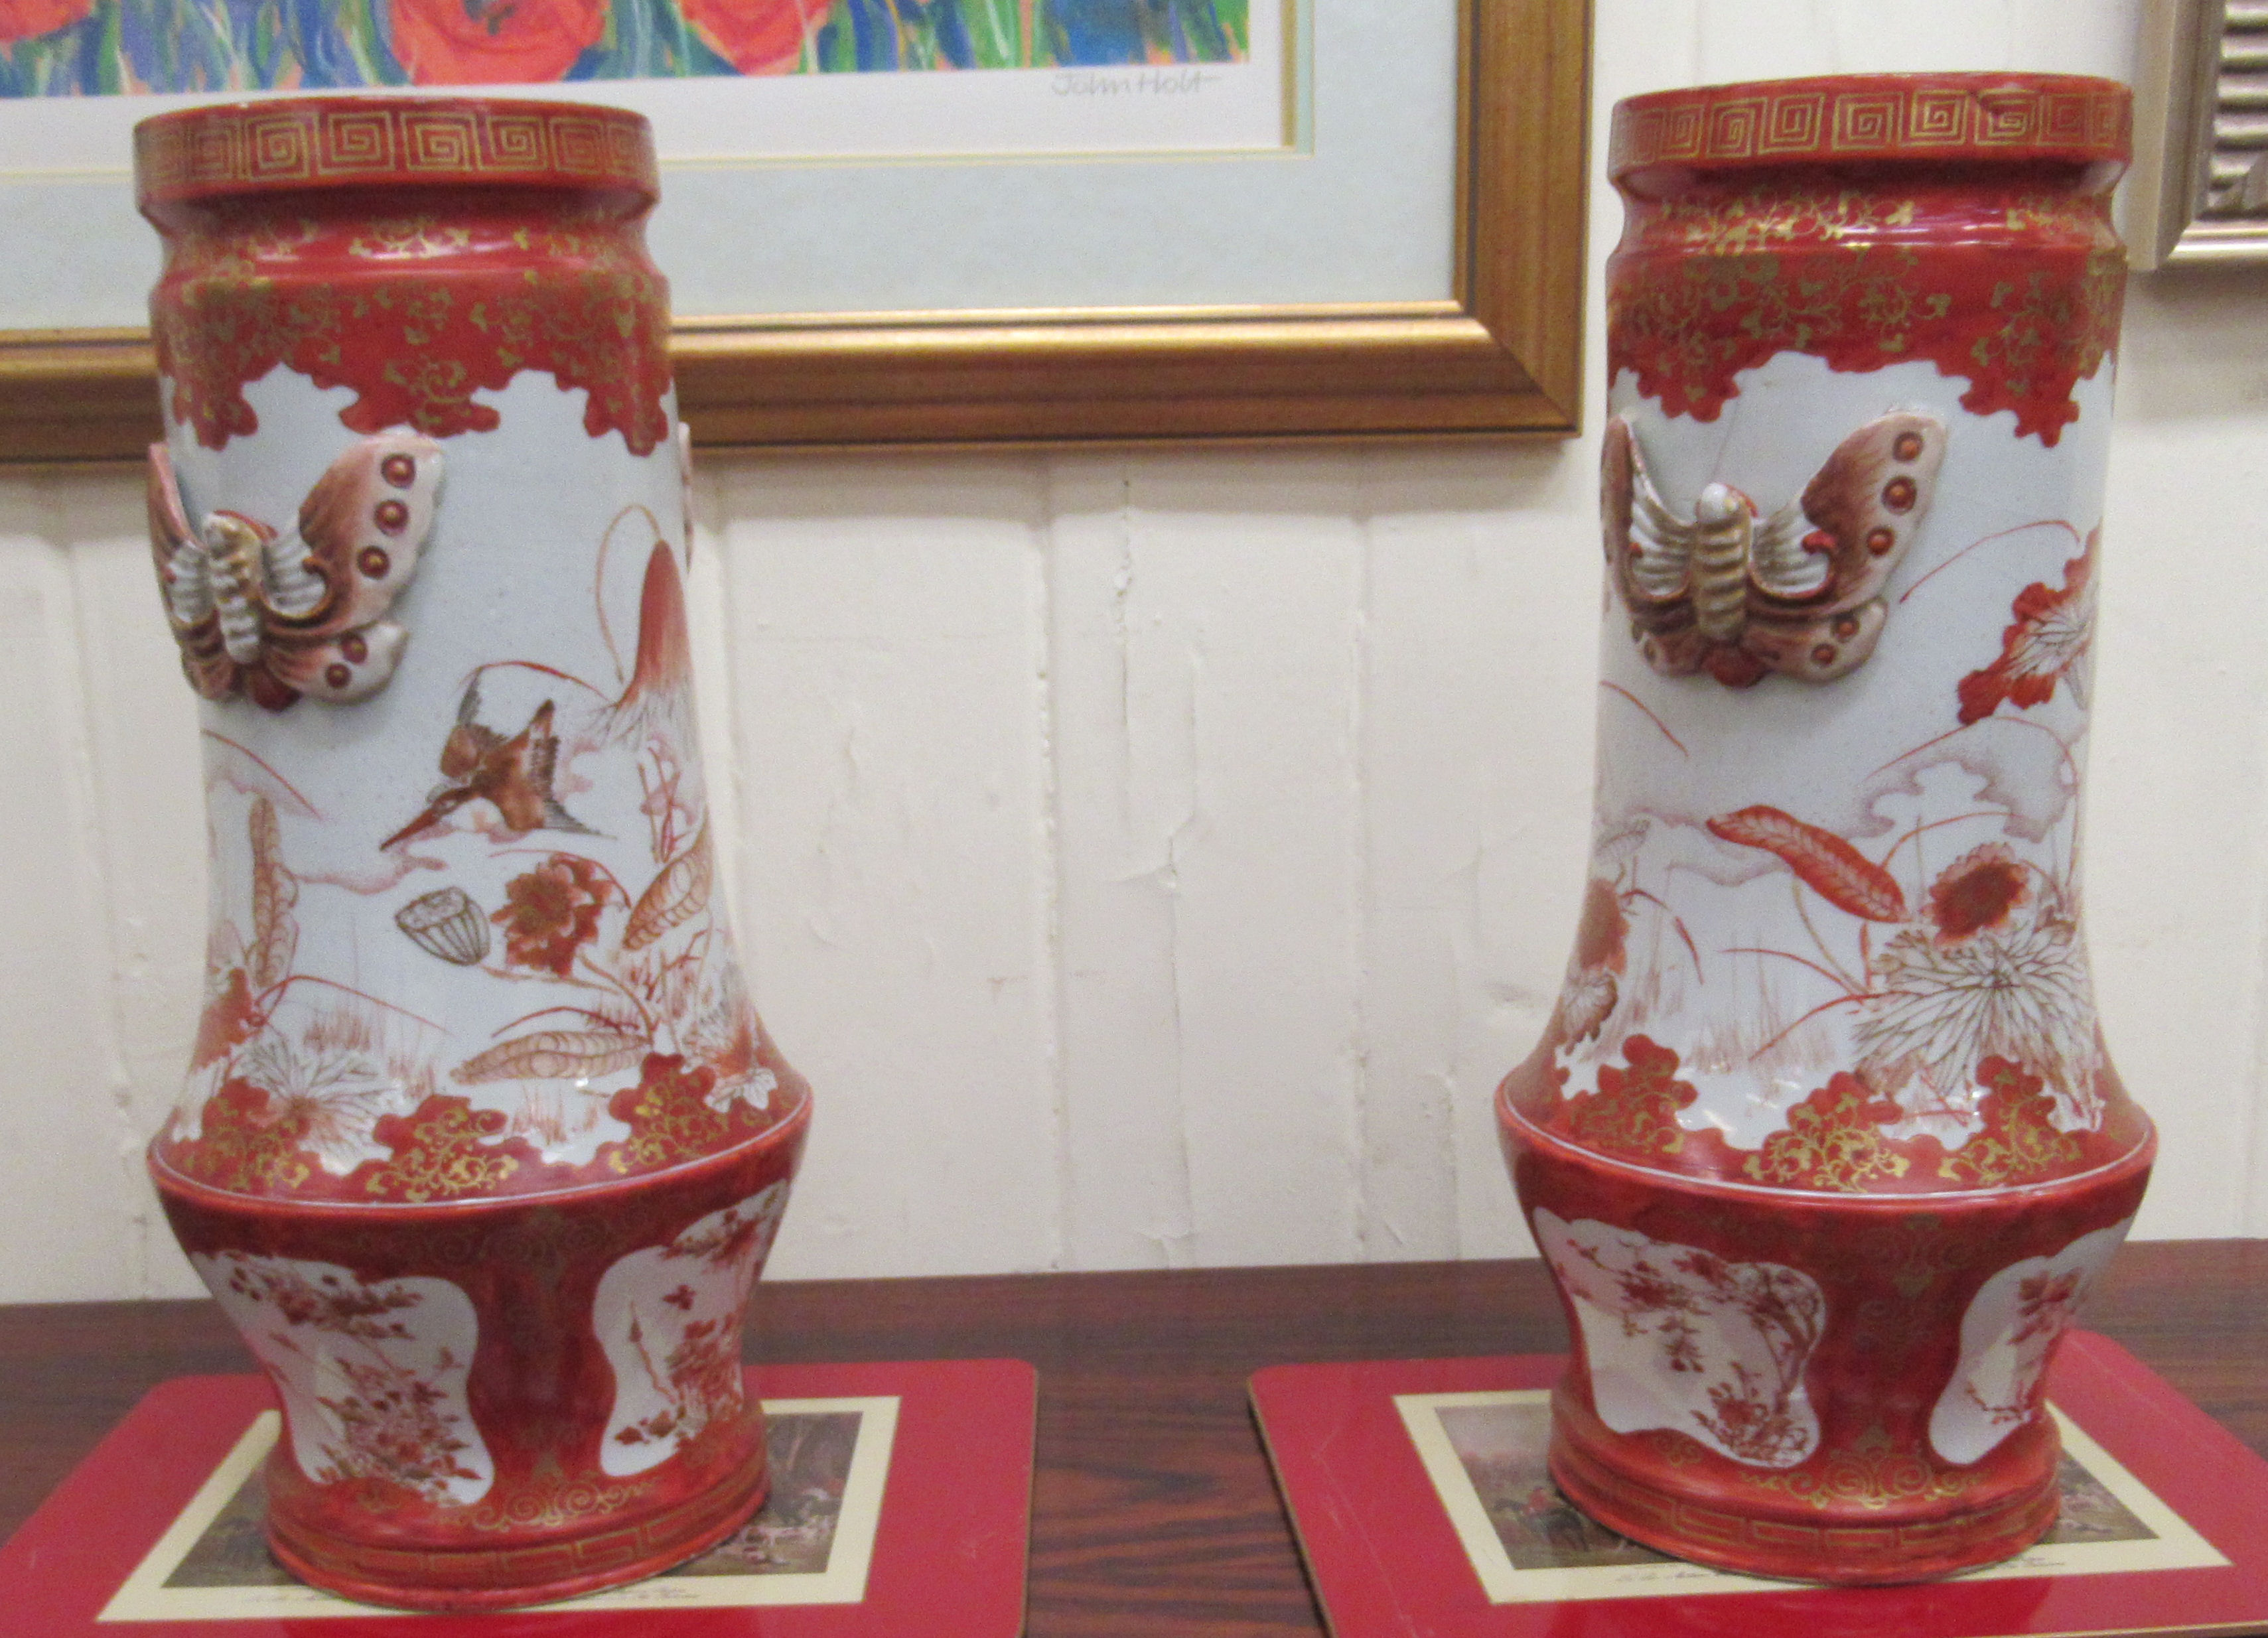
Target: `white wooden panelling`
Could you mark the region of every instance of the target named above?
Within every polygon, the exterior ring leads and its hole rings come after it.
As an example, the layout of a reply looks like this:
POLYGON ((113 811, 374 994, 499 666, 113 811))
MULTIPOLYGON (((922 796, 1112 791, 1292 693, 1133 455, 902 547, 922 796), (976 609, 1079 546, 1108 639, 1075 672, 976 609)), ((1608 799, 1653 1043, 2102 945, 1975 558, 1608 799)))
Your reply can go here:
POLYGON ((1497 1081, 1530 1049, 1553 1004, 1585 867, 1598 591, 1595 555, 1556 524, 1594 489, 1587 461, 1557 448, 1527 448, 1479 462, 1463 454, 1370 455, 1362 497, 1369 537, 1360 804, 1367 838, 1365 1006, 1367 1069, 1362 1134, 1363 1253, 1373 1260, 1501 1255, 1529 1251, 1498 1151, 1491 1103, 1497 1081))
POLYGON ((1080 1248, 1119 1263, 1293 1262, 1351 1258, 1359 1251, 1352 1177, 1358 1117, 1360 847, 1356 710, 1361 550, 1351 464, 1329 456, 1268 459, 1221 455, 1064 465, 1055 503, 1057 824, 1065 869, 1061 908, 1066 1170, 1080 1248), (1142 1180, 1180 1172, 1152 1212, 1126 1195, 1118 1168, 1128 1158, 1142 1180), (1141 943, 1123 950, 1116 923, 1130 900, 1141 943))
POLYGON ((5 1201, 4 1294, 18 1300, 52 1300, 141 1288, 124 1079, 119 1066, 113 996, 103 978, 112 969, 91 761, 70 538, 90 510, 77 485, 13 484, 0 500, 0 649, 10 686, 0 724, 0 1059, 7 1076, 0 1100, 0 1197, 5 1201))
POLYGON ((762 1011, 785 1054, 817 1088, 819 1106, 795 1211, 775 1253, 784 1275, 893 1270, 912 1274, 1054 1262, 1057 1229, 1046 892, 1037 653, 1038 484, 1032 462, 965 460, 919 467, 849 461, 745 465, 725 480, 725 602, 742 833, 737 918, 762 1011))
POLYGON ((82 528, 70 551, 78 616, 75 633, 85 687, 83 728, 90 750, 92 797, 88 841, 99 859, 107 938, 106 1004, 113 1014, 120 1085, 114 1139, 127 1172, 120 1202, 138 1287, 166 1296, 195 1294, 203 1289, 175 1245, 142 1170, 141 1149, 172 1106, 203 1000, 207 833, 202 816, 201 756, 195 702, 181 675, 175 650, 151 599, 152 575, 145 517, 135 496, 105 487, 99 492, 83 490, 82 528))
POLYGON ((2213 275, 2140 279, 2130 297, 2106 520, 2087 860, 2088 914, 2108 1042, 2125 1079, 2162 1128, 2160 1168, 2138 1228, 2156 1236, 2268 1231, 2268 1099, 2263 1087, 2263 984, 2268 981, 2268 645, 2260 635, 2268 602, 2268 519, 2257 500, 2268 487, 2268 357, 2231 339, 2260 324, 2263 282, 2213 275))
MULTIPOLYGON (((692 588, 708 766, 736 917, 767 1022, 818 1090, 820 1119, 774 1272, 813 1275, 1487 1255, 1526 1250, 1496 1149, 1489 1096, 1541 1029, 1568 945, 1586 848, 1599 584, 1592 436, 1570 445, 858 459, 739 458, 705 462, 692 588)), ((2090 814, 2089 922, 2112 1054, 2166 1134, 2143 1235, 2268 1232, 2268 357, 2257 346, 2260 281, 2226 275, 2145 281, 2131 303, 2111 481, 2090 814)), ((133 477, 0 478, 0 650, 12 686, 0 724, 1 1301, 192 1289, 140 1174, 139 1150, 180 1073, 199 1002, 203 846, 193 715, 151 591, 133 477)), ((1849 0, 1601 0, 1596 112, 1629 92, 1703 79, 1860 68, 2029 66, 2118 73, 2132 46, 2130 1, 1920 0, 1893 11, 1849 0)), ((1618 232, 1619 206, 1602 187, 1593 208, 1594 267, 1618 232)))

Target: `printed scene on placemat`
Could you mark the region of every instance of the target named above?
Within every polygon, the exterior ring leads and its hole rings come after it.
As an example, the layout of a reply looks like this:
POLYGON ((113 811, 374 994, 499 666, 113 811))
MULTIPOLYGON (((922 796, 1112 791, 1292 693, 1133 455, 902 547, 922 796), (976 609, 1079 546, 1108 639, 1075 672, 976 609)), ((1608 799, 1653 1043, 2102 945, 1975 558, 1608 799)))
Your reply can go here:
MULTIPOLYGON (((1546 1458, 1550 1429, 1548 1402, 1439 1407, 1435 1414, 1514 1568, 1521 1570, 1572 1568, 1675 1562, 1668 1556, 1641 1546, 1590 1519, 1566 1500, 1550 1477, 1546 1458)), ((2154 1539, 2156 1533, 2066 1452, 2060 1464, 2062 1502, 2058 1522, 2042 1546, 2154 1539)))
MULTIPOLYGON (((670 1577, 819 1574, 828 1568, 861 1421, 859 1413, 773 1414, 766 1421, 773 1487, 766 1505, 745 1527, 701 1557, 665 1573, 670 1577)), ((233 1588, 293 1585, 297 1580, 272 1558, 265 1537, 266 1501, 262 1469, 256 1467, 163 1583, 169 1588, 233 1588)))
POLYGON ((343 0, 322 5, 192 4, 187 0, 11 0, 0 4, 0 97, 40 97, 750 76, 1241 62, 1250 51, 1249 0, 343 0))

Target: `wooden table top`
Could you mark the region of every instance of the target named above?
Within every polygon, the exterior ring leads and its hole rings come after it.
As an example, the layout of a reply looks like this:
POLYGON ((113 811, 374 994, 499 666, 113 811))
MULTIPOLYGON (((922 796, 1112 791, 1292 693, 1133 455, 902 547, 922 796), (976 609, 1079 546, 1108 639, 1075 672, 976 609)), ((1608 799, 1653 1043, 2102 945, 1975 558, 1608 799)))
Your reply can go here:
MULTIPOLYGON (((1064 1635, 1315 1634, 1322 1629, 1246 1404, 1245 1382, 1261 1366, 1283 1363, 1560 1351, 1565 1331, 1540 1263, 1498 1261, 764 1284, 749 1331, 747 1357, 754 1363, 1015 1356, 1037 1367, 1040 1393, 1028 1633, 1035 1638, 1064 1635)), ((0 1538, 10 1533, 145 1391, 173 1375, 252 1370, 251 1360, 210 1302, 33 1305, 0 1309, 0 1538)), ((2084 1323, 2120 1341, 2257 1452, 2268 1457, 2268 1241, 2152 1242, 2127 1246, 2084 1323)))

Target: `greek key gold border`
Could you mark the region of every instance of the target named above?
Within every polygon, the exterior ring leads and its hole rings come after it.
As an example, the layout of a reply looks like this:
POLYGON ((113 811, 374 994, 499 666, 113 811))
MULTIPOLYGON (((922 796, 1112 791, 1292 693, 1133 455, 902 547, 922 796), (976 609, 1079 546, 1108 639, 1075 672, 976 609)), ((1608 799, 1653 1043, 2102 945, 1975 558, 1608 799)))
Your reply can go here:
POLYGON ((254 103, 194 109, 139 125, 135 133, 138 195, 144 201, 173 198, 212 190, 313 186, 345 181, 461 180, 519 181, 541 177, 653 190, 658 174, 651 130, 638 116, 595 107, 533 103, 341 99, 311 103, 254 103))
POLYGON ((1706 88, 1688 93, 1636 99, 1616 109, 1609 141, 1609 174, 1662 163, 1787 162, 1997 153, 2040 148, 2059 154, 2094 152, 2105 158, 2123 157, 2129 135, 2129 101, 2124 89, 2106 83, 1952 84, 1926 80, 1906 86, 1866 83, 1840 87, 1809 81, 1776 86, 1706 88))

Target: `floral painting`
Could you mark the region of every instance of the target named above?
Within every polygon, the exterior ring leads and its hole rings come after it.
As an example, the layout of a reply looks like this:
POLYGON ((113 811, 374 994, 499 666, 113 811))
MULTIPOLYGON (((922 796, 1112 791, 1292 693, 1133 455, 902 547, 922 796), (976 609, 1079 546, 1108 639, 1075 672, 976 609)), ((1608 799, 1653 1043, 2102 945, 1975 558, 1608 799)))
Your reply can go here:
MULTIPOLYGON (((1881 718, 1880 747, 1841 727, 1802 746, 1783 737, 1766 792, 1721 780, 1697 799, 1691 782, 1627 780, 1602 798, 1575 944, 1547 1036, 1554 1058, 1544 1120, 1579 1144, 1644 1164, 1774 1186, 1857 1194, 2022 1185, 2084 1172, 2131 1146, 2095 1020, 2080 914, 2078 786, 2085 753, 2099 528, 2040 516, 1968 538, 1948 528, 1897 602, 1949 624, 1945 676, 1882 686, 1852 713, 1881 718), (1816 771, 1847 753, 1846 774, 1816 771)), ((1697 768, 1673 691, 1647 697, 1609 678, 1606 693, 1675 767, 1697 768)))
POLYGON ((726 1431, 742 1405, 743 1385, 740 1366, 740 1319, 787 1205, 787 1185, 776 1181, 751 1197, 692 1223, 666 1245, 635 1252, 617 1261, 601 1279, 593 1301, 593 1322, 615 1376, 615 1395, 600 1460, 607 1474, 621 1477, 644 1472, 701 1441, 711 1430, 726 1431))
POLYGON ((0 97, 33 97, 519 84, 696 77, 1241 62, 1250 50, 1249 0, 0 0, 0 97))
POLYGON ((467 1505, 486 1495, 495 1478, 494 1462, 472 1418, 467 1385, 479 1336, 473 1304, 460 1286, 427 1276, 368 1281, 339 1265, 238 1251, 191 1254, 192 1261, 266 1368, 284 1403, 292 1453, 301 1473, 315 1483, 337 1487, 365 1506, 392 1510, 412 1500, 432 1505, 467 1505))
POLYGON ((1534 1211, 1534 1236, 1574 1308, 1588 1361, 1599 1419, 1618 1434, 1671 1429, 1743 1464, 1778 1470, 1800 1465, 1816 1449, 1821 1428, 1807 1389, 1806 1370, 1827 1329, 1828 1308, 1818 1283, 1800 1270, 1768 1261, 1733 1263, 1699 1248, 1667 1243, 1587 1218, 1570 1223, 1542 1207, 1534 1211))

